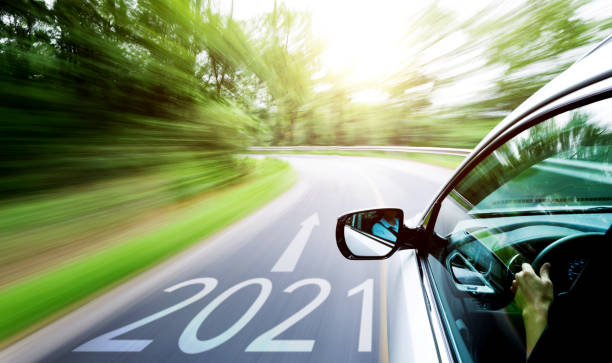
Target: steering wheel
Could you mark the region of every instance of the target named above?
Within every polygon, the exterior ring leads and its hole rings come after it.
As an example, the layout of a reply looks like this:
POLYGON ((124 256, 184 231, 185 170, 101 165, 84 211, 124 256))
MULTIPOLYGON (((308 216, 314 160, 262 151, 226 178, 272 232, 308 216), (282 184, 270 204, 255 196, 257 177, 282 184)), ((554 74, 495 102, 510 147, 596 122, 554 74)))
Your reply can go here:
POLYGON ((581 272, 590 258, 600 250, 605 240, 604 233, 593 232, 576 234, 564 237, 552 243, 542 250, 536 257, 532 263, 533 268, 538 274, 543 264, 547 262, 551 262, 551 267, 550 276, 556 295, 570 290, 574 281, 581 272))

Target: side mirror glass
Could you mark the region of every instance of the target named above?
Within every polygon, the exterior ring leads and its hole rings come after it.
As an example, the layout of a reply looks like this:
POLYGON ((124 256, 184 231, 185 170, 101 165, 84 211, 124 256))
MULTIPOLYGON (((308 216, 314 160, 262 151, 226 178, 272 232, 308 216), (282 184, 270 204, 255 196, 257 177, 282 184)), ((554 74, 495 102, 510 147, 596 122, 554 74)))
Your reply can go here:
POLYGON ((379 209, 360 211, 344 215, 338 219, 336 230, 336 238, 338 246, 343 255, 350 259, 380 259, 389 257, 398 247, 398 235, 403 228, 403 212, 401 209, 389 208, 379 209))

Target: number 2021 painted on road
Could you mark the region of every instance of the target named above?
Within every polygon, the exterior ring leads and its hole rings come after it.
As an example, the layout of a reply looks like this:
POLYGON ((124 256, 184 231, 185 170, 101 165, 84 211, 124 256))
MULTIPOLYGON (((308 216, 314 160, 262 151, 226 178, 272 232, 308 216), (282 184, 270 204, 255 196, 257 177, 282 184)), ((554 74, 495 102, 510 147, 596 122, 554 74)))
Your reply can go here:
MULTIPOLYGON (((261 278, 255 278, 236 284, 218 296, 199 312, 191 321, 180 336, 178 344, 180 349, 187 354, 195 354, 212 350, 230 339, 240 331, 256 314, 261 308, 271 293, 272 283, 269 279, 261 278), (199 328, 213 311, 234 293, 250 285, 260 285, 259 295, 244 314, 230 327, 222 333, 213 338, 205 340, 198 339, 196 334, 199 328)), ((172 292, 187 286, 202 285, 202 289, 194 295, 170 307, 132 323, 97 337, 77 347, 72 351, 79 352, 140 352, 150 344, 153 340, 135 340, 113 339, 119 336, 162 318, 183 308, 205 297, 217 286, 218 282, 215 278, 197 278, 171 286, 163 291, 172 292)), ((315 285, 319 287, 319 293, 314 299, 300 310, 276 326, 255 338, 246 348, 245 352, 311 352, 314 346, 315 340, 281 340, 275 338, 312 312, 327 299, 331 291, 331 287, 328 281, 318 278, 309 278, 295 282, 283 291, 289 294, 301 287, 308 285, 315 285)), ((373 295, 373 279, 368 279, 348 292, 348 297, 363 291, 360 331, 358 348, 358 352, 370 352, 372 341, 373 295)))

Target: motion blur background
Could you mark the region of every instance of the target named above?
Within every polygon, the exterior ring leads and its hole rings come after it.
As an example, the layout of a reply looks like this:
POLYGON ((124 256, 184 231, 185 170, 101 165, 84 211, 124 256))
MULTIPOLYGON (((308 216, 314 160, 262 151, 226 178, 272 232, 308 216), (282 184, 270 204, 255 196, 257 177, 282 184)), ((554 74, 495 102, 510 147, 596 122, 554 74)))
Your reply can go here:
POLYGON ((471 148, 511 110, 609 34, 612 27, 612 3, 606 0, 492 1, 448 1, 100 0, 5 0, 0 2, 0 148, 0 310, 18 312, 0 318, 0 341, 13 337, 95 292, 170 255, 231 222, 287 189, 295 179, 287 165, 277 160, 254 160, 243 157, 249 146, 284 145, 399 145, 471 148), (47 285, 62 284, 76 276, 89 278, 87 284, 49 299, 20 315, 47 285), (120 254, 83 262, 103 251, 140 242, 138 258, 125 248, 120 254), (83 268, 60 276, 55 273, 68 261, 83 268), (173 234, 172 245, 163 245, 160 233, 173 234), (98 270, 103 262, 112 272, 98 270))

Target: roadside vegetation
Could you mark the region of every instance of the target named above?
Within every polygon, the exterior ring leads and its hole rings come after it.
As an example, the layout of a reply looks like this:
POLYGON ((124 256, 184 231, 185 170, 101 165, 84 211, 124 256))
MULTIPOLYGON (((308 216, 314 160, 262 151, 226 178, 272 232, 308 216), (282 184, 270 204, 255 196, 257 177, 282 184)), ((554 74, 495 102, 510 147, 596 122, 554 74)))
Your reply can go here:
MULTIPOLYGON (((111 228, 102 245, 91 246, 90 239, 73 242, 70 249, 62 249, 53 255, 40 258, 39 251, 45 249, 35 244, 45 243, 54 251, 62 241, 48 241, 42 236, 31 240, 34 245, 26 249, 18 243, 4 248, 1 276, 16 274, 9 266, 28 268, 30 264, 35 264, 36 273, 24 276, 26 271, 21 271, 21 278, 0 288, 0 311, 7 312, 0 315, 0 342, 69 310, 86 299, 183 250, 242 218, 289 188, 297 177, 287 164, 276 159, 265 159, 253 163, 251 172, 233 181, 231 186, 216 188, 185 198, 181 195, 179 201, 170 196, 163 202, 158 199, 149 200, 145 192, 140 210, 122 210, 120 215, 113 216, 118 220, 134 218, 147 221, 145 225, 131 232, 115 226, 107 219, 100 224, 111 228), (149 212, 144 216, 138 215, 144 211, 149 212), (158 207, 152 207, 149 202, 153 202, 158 207)), ((48 229, 44 229, 45 236, 57 236, 63 234, 65 229, 77 228, 76 236, 100 228, 95 214, 70 219, 68 225, 59 226, 49 221, 48 229)), ((80 204, 73 207, 77 210, 104 210, 103 199, 92 204, 90 192, 84 192, 81 199, 71 196, 53 202, 54 206, 80 204)), ((130 189, 116 189, 116 194, 128 198, 135 195, 130 189)), ((31 218, 27 207, 21 210, 24 219, 31 218)), ((18 214, 8 208, 3 208, 0 212, 18 214)), ((100 214, 107 217, 113 212, 105 211, 100 214)), ((36 203, 29 206, 35 208, 43 204, 36 203)))
POLYGON ((315 155, 330 155, 351 156, 374 157, 379 157, 396 159, 414 161, 425 163, 452 169, 456 169, 466 157, 462 156, 439 154, 404 152, 369 151, 346 151, 342 150, 334 151, 324 151, 320 150, 312 151, 292 151, 284 150, 282 151, 257 151, 252 153, 257 154, 263 154, 278 155, 289 154, 306 155, 310 154, 315 155))

